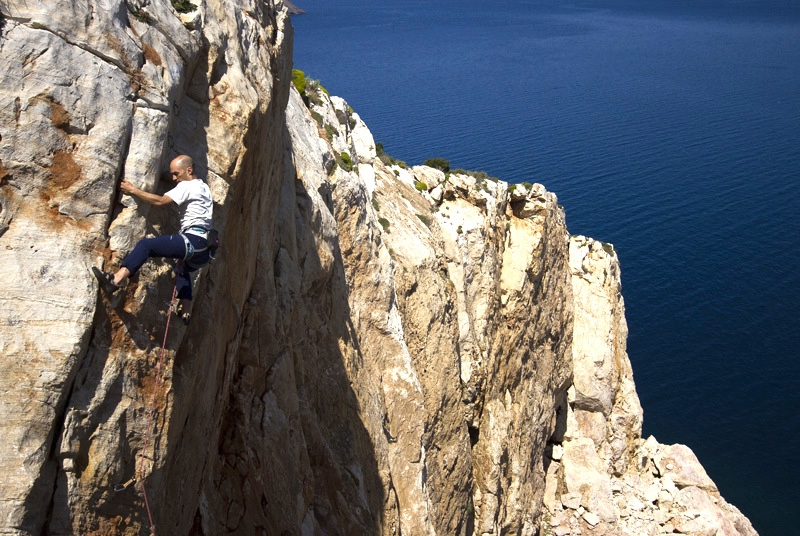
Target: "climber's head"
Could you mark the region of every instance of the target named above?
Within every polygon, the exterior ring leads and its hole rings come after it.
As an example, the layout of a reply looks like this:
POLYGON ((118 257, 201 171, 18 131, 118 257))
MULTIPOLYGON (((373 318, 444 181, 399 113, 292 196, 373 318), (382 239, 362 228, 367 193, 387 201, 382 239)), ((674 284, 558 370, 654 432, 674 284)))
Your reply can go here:
POLYGON ((193 168, 193 162, 192 158, 186 155, 180 155, 172 160, 170 164, 170 174, 173 180, 178 182, 196 179, 193 168))

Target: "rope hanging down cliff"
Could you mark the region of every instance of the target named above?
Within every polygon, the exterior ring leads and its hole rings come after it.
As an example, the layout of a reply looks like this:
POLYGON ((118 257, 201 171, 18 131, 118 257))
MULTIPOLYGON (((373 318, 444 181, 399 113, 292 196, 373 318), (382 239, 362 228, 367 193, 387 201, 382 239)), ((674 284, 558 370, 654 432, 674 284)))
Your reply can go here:
POLYGON ((147 412, 148 418, 143 444, 139 455, 138 466, 135 473, 135 476, 123 484, 115 485, 115 492, 123 491, 136 482, 137 480, 141 482, 141 488, 149 521, 152 536, 156 536, 155 525, 144 482, 144 467, 145 453, 149 444, 152 432, 155 411, 156 397, 161 382, 167 341, 172 313, 175 308, 175 303, 177 292, 177 279, 169 305, 163 340, 157 365, 156 372, 156 377, 150 402, 147 412))

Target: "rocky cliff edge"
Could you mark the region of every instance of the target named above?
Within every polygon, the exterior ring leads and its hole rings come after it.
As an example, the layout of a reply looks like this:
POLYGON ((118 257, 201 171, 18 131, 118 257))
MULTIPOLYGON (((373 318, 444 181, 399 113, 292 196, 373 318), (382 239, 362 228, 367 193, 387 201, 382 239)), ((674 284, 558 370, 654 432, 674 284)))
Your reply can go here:
POLYGON ((181 14, 167 0, 60 0, 43 4, 5 0, 0 3, 0 342, 4 364, 0 380, 0 534, 104 535, 341 534, 755 534, 746 518, 724 500, 688 447, 641 439, 641 413, 625 348, 626 330, 617 259, 612 247, 567 233, 563 210, 542 185, 521 186, 421 167, 407 168, 378 157, 369 129, 346 102, 314 88, 302 96, 290 85, 292 29, 282 2, 208 0, 181 14), (115 268, 140 237, 175 231, 175 214, 139 203, 117 190, 122 176, 147 190, 163 193, 168 161, 180 153, 189 153, 213 192, 222 245, 219 257, 197 276, 192 324, 171 323, 165 339, 172 280, 170 263, 151 260, 117 299, 100 294, 89 267, 115 268))

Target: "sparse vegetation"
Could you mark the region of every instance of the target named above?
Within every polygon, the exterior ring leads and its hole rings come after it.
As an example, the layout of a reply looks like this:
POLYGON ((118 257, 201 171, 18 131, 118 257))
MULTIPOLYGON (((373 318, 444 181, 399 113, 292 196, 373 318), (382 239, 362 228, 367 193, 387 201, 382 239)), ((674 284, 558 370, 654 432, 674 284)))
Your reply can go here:
POLYGON ((454 174, 459 174, 471 176, 479 181, 488 181, 497 182, 499 179, 496 177, 490 176, 484 171, 471 171, 458 168, 450 172, 454 174))
POLYGON ((421 214, 415 214, 426 227, 430 228, 430 219, 428 216, 421 214))
POLYGON ((343 151, 338 157, 337 160, 338 165, 343 169, 348 172, 353 170, 353 163, 351 158, 348 153, 343 151))
POLYGON ((296 69, 292 69, 292 83, 297 89, 307 107, 309 107, 313 104, 320 105, 323 101, 319 94, 319 90, 323 91, 325 94, 329 95, 328 91, 322 86, 319 80, 306 77, 306 75, 302 70, 296 69))
POLYGON ((419 181, 415 181, 414 185, 416 190, 421 192, 428 191, 428 186, 425 182, 419 181))
MULTIPOLYGON (((388 166, 392 166, 395 165, 405 169, 409 166, 403 161, 395 159, 386 153, 385 153, 383 145, 381 142, 376 142, 375 148, 376 152, 376 156, 385 164, 388 166)), ((395 169, 395 173, 397 176, 397 172, 395 169)))
MULTIPOLYGON (((327 139, 332 142, 337 132, 334 126, 329 123, 326 123, 324 127, 326 133, 327 139)), ((349 160, 349 155, 348 158, 349 160)))
POLYGON ((187 0, 171 0, 172 5, 175 10, 179 13, 188 13, 195 10, 196 6, 187 0))
POLYGON ((306 84, 305 73, 298 69, 292 69, 292 82, 302 97, 305 95, 306 84))
POLYGON ((428 158, 423 164, 423 165, 437 169, 438 169, 447 174, 450 170, 450 162, 443 158, 428 158))
POLYGON ((312 118, 313 118, 319 127, 322 128, 323 126, 324 120, 321 114, 317 112, 312 110, 311 113, 312 118))
POLYGON ((147 24, 151 24, 155 20, 142 8, 137 8, 129 12, 140 22, 147 24))
POLYGON ((305 91, 304 95, 307 100, 307 106, 309 102, 317 105, 321 105, 323 101, 319 94, 319 90, 322 89, 324 90, 321 85, 319 80, 315 79, 306 78, 305 91))
POLYGON ((377 221, 381 224, 381 225, 383 229, 385 232, 389 232, 390 222, 386 218, 382 217, 377 221))
POLYGON ((372 205, 373 207, 376 212, 380 211, 380 207, 379 203, 377 199, 373 193, 372 200, 372 205))
POLYGON ((385 153, 383 144, 380 142, 376 142, 375 148, 376 152, 376 155, 382 162, 388 166, 395 165, 395 159, 386 153, 385 153))

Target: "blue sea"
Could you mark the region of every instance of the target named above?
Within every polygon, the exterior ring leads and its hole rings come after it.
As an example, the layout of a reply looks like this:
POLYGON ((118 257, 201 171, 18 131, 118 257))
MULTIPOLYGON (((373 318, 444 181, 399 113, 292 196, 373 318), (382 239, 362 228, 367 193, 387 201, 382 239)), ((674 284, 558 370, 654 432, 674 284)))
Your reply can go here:
POLYGON ((762 536, 796 535, 800 487, 800 327, 800 0, 619 0, 551 1, 397 0, 390 2, 296 0, 308 14, 295 17, 295 66, 350 103, 391 156, 416 165, 431 157, 449 158, 451 167, 480 170, 510 182, 540 182, 556 194, 565 209, 569 231, 613 243, 620 256, 629 330, 628 350, 644 412, 644 433, 664 443, 684 443, 694 450, 725 497, 747 515, 762 536))

